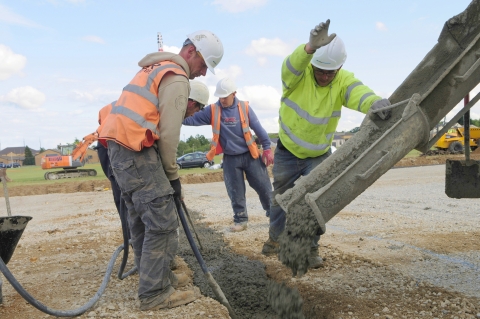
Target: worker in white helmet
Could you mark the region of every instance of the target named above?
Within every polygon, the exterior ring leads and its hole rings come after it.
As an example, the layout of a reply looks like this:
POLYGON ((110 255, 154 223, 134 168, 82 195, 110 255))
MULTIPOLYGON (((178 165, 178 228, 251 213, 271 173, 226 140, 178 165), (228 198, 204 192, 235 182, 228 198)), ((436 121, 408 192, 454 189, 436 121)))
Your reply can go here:
POLYGON ((209 91, 207 86, 203 83, 198 81, 192 80, 190 83, 191 91, 188 100, 187 109, 185 114, 185 118, 189 117, 199 111, 203 110, 206 104, 208 104, 209 95, 209 91))
MULTIPOLYGON (((370 109, 380 109, 390 105, 389 100, 378 96, 351 73, 342 68, 346 60, 347 55, 343 41, 334 34, 328 35, 329 19, 325 23, 321 23, 311 30, 308 43, 299 45, 283 62, 281 73, 283 91, 279 113, 279 140, 275 151, 273 173, 274 178, 273 185, 272 205, 270 215, 269 239, 263 244, 262 253, 266 255, 276 254, 278 250, 278 238, 285 228, 286 218, 285 213, 274 199, 277 194, 282 194, 287 190, 293 187, 296 180, 311 171, 331 154, 331 145, 341 114, 342 106, 367 114, 370 109)), ((321 266, 323 261, 318 252, 318 243, 321 234, 319 232, 316 241, 312 243, 309 264, 309 268, 317 268, 321 266)), ((380 111, 377 115, 382 119, 386 120, 389 116, 389 111, 380 111)))
POLYGON ((141 68, 129 84, 125 86, 122 93, 103 122, 98 141, 107 147, 113 175, 120 189, 128 211, 128 220, 135 259, 139 274, 138 296, 141 310, 146 311, 179 306, 194 301, 199 295, 198 289, 175 290, 188 283, 189 277, 184 274, 174 274, 169 266, 176 253, 178 245, 178 218, 174 199, 181 199, 181 186, 176 164, 176 154, 183 119, 201 109, 208 99, 203 97, 190 98, 191 94, 195 95, 196 87, 191 91, 189 80, 201 76, 205 76, 208 68, 212 73, 223 57, 223 45, 217 36, 210 31, 202 30, 188 35, 179 53, 157 52, 148 55, 138 63, 141 68))
POLYGON ((269 165, 273 164, 273 156, 269 136, 259 121, 248 101, 241 101, 236 97, 237 89, 233 79, 227 77, 220 80, 217 84, 214 95, 219 98, 217 102, 206 107, 204 111, 196 113, 191 117, 186 118, 182 124, 191 126, 212 125, 213 134, 210 151, 206 155, 207 159, 212 160, 216 154, 223 154, 223 170, 225 186, 232 204, 234 225, 229 229, 233 232, 239 232, 247 229, 248 217, 245 193, 246 189, 244 179, 244 175, 249 184, 257 193, 263 208, 268 216, 270 212, 272 186, 266 168, 269 165), (263 150, 261 154, 249 129, 254 131, 263 150))

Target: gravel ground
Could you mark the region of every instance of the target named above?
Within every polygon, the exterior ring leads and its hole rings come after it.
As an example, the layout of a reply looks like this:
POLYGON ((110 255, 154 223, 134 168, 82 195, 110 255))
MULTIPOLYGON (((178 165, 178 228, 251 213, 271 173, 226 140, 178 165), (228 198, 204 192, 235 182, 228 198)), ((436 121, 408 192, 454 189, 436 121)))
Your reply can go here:
MULTIPOLYGON (((187 208, 201 219, 196 222, 197 232, 206 226, 223 238, 226 247, 239 256, 265 265, 265 274, 255 274, 297 289, 303 299, 303 312, 306 318, 350 319, 358 318, 480 318, 480 214, 477 208, 479 199, 450 199, 444 193, 445 165, 392 169, 327 224, 327 233, 322 237, 320 253, 324 258, 324 267, 297 278, 274 257, 264 257, 260 253, 263 243, 268 237, 268 221, 253 190, 248 189, 247 201, 250 218, 247 232, 231 233, 226 230, 233 223, 230 204, 223 182, 184 185, 187 208)), ((70 309, 85 303, 99 287, 108 261, 114 250, 121 242, 120 223, 109 191, 10 197, 13 214, 33 216, 8 266, 15 276, 33 295, 52 308, 70 309)), ((228 310, 207 294, 189 305, 166 311, 140 312, 136 298, 137 274, 122 281, 112 277, 105 293, 97 305, 79 318, 228 318, 228 310)), ((4 304, 0 308, 0 318, 51 318, 26 303, 2 276, 4 304)), ((180 271, 185 271, 195 278, 195 266, 186 258, 190 265, 179 258, 180 271)), ((236 282, 219 283, 224 291, 235 291, 236 282)), ((220 278, 224 275, 212 270, 213 277, 220 278)), ((0 216, 6 216, 6 210, 2 204, 0 216)), ((127 269, 133 265, 130 257, 127 269)), ((235 309, 240 315, 243 309, 235 309)))

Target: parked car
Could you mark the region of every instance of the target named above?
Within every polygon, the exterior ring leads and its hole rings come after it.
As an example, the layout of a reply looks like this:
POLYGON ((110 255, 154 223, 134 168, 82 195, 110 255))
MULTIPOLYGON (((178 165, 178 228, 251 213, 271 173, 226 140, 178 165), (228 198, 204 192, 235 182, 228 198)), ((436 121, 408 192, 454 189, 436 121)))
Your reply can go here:
POLYGON ((6 168, 17 168, 22 166, 18 163, 14 162, 15 163, 10 163, 6 165, 6 168))
POLYGON ((2 163, 0 163, 0 168, 6 168, 6 164, 2 163))
POLYGON ((202 167, 207 168, 214 164, 214 160, 210 161, 206 158, 206 153, 202 152, 196 152, 192 153, 189 153, 177 158, 176 162, 179 169, 185 168, 202 167))

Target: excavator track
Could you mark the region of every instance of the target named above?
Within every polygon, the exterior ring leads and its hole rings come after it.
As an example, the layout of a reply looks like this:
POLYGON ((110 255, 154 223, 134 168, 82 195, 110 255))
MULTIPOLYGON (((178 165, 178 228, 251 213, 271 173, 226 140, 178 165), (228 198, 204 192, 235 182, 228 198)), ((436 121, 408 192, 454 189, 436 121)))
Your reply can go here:
POLYGON ((66 169, 64 170, 52 172, 46 172, 43 177, 47 180, 52 180, 68 178, 75 178, 92 176, 96 176, 97 174, 96 170, 92 169, 66 169))

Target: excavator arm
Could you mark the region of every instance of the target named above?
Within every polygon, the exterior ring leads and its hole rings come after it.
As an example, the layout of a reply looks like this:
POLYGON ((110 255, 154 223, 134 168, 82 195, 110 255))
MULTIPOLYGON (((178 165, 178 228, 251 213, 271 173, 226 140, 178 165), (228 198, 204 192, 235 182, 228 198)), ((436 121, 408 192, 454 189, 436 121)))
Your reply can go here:
POLYGON ((84 137, 82 141, 81 142, 77 144, 76 148, 73 150, 72 154, 72 158, 73 160, 77 160, 77 159, 81 162, 83 162, 87 150, 90 145, 94 142, 98 140, 98 134, 99 133, 95 132, 84 137))

